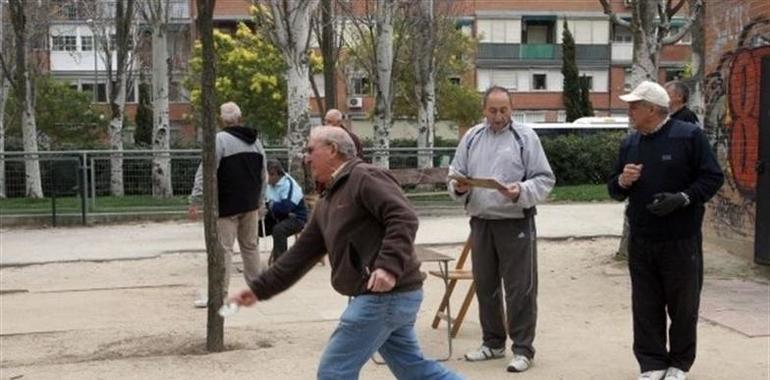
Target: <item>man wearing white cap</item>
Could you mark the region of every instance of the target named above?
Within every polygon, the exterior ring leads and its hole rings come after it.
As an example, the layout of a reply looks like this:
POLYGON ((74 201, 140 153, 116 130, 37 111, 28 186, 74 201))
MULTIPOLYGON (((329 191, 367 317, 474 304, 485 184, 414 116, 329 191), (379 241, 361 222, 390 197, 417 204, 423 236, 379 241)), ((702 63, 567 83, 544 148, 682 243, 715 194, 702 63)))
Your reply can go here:
POLYGON ((695 359, 698 312, 703 275, 701 237, 701 228, 705 202, 717 192, 725 179, 704 134, 698 126, 668 117, 669 97, 663 86, 645 80, 628 94, 619 97, 628 104, 628 115, 635 131, 623 141, 608 187, 610 195, 617 200, 629 199, 627 214, 630 226, 629 269, 632 285, 632 306, 634 337, 634 352, 641 369, 640 380, 684 380, 695 359), (667 312, 671 322, 668 337, 668 351, 666 332, 667 312))

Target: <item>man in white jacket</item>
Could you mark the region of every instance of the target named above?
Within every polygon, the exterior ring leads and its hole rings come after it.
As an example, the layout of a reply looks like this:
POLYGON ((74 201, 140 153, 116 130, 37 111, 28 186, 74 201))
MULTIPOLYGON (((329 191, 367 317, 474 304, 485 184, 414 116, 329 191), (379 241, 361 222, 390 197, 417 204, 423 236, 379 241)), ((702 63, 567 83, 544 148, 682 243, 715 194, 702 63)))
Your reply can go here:
POLYGON ((465 355, 467 361, 480 361, 505 357, 506 325, 501 307, 503 293, 505 298, 508 334, 512 341, 513 358, 506 368, 510 372, 523 372, 531 367, 535 352, 533 345, 537 313, 536 299, 537 285, 536 236, 534 220, 534 207, 545 200, 554 186, 555 178, 536 133, 531 128, 511 121, 512 104, 510 96, 505 88, 495 86, 487 90, 484 97, 485 122, 470 129, 459 143, 450 170, 449 193, 455 199, 463 202, 470 217, 473 272, 483 335, 483 342, 480 348, 465 355), (502 186, 496 189, 474 187, 462 177, 496 179, 502 186), (506 291, 501 287, 501 278, 506 291))

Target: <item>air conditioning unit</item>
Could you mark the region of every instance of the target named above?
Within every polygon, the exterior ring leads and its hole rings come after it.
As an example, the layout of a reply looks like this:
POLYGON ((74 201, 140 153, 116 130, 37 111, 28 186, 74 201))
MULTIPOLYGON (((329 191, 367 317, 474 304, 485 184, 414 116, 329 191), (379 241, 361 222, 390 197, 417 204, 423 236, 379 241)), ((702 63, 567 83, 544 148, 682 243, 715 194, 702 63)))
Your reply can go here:
POLYGON ((361 109, 363 105, 363 98, 361 97, 349 97, 347 101, 347 107, 350 109, 361 109))

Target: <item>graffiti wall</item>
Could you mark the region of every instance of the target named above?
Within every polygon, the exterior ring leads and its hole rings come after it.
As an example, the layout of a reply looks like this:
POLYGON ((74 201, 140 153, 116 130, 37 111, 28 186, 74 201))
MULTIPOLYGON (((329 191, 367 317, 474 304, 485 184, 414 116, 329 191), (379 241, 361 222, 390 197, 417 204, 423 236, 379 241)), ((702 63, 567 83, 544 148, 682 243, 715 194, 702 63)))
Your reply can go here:
POLYGON ((704 126, 726 174, 726 183, 709 205, 704 229, 706 239, 719 243, 734 252, 749 257, 753 255, 756 209, 756 197, 770 194, 756 194, 757 174, 755 167, 758 157, 759 138, 760 66, 762 57, 770 56, 770 1, 735 1, 708 2, 704 20, 706 28, 706 66, 704 82, 704 101, 705 105, 704 126))

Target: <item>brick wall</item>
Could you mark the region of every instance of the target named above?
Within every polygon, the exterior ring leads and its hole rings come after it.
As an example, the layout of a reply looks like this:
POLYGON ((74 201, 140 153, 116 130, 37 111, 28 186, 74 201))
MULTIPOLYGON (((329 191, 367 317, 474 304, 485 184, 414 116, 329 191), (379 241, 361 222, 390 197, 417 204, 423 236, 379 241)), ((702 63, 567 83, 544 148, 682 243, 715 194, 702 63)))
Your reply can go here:
POLYGON ((757 157, 759 129, 759 85, 760 81, 759 62, 762 56, 770 56, 770 2, 763 0, 725 0, 706 2, 705 14, 706 63, 704 84, 705 126, 708 135, 717 149, 718 157, 726 175, 726 183, 708 206, 704 229, 706 239, 719 244, 731 251, 746 257, 753 257, 756 210, 756 190, 757 176, 754 167, 757 157))

